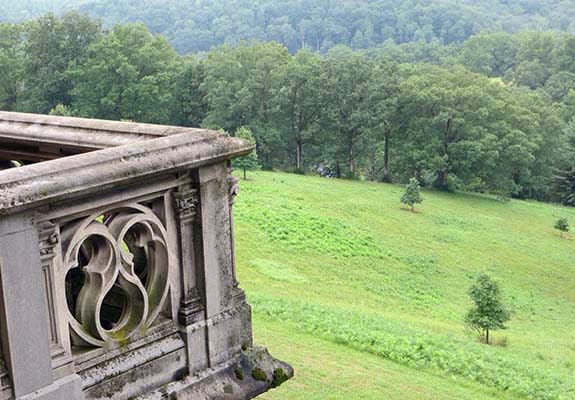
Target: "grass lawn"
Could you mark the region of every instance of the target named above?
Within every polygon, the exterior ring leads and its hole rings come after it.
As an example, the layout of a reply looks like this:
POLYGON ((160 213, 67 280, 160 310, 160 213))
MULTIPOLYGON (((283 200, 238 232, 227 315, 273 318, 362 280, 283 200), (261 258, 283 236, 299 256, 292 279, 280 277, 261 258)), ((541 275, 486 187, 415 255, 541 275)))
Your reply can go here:
POLYGON ((401 186, 334 180, 279 173, 259 172, 249 174, 235 207, 238 272, 241 286, 245 289, 254 312, 254 334, 258 343, 268 346, 273 354, 293 364, 297 376, 280 388, 261 397, 271 399, 575 399, 575 243, 570 237, 560 238, 552 224, 562 215, 575 222, 575 210, 532 202, 514 201, 503 203, 487 196, 424 192, 425 201, 415 214, 400 208, 401 186), (507 346, 488 346, 477 343, 477 334, 464 327, 463 318, 471 304, 466 292, 479 271, 492 275, 500 284, 503 294, 514 314, 508 330, 495 333, 495 341, 507 341, 507 346))

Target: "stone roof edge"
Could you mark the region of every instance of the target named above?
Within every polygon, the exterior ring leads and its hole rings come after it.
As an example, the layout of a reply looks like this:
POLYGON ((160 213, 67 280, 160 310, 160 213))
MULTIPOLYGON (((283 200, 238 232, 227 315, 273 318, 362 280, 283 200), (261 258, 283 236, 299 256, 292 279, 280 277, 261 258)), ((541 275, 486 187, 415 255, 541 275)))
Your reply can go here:
POLYGON ((148 124, 91 119, 33 114, 0 111, 0 139, 15 141, 19 141, 77 147, 92 150, 117 146, 134 142, 154 139, 158 137, 167 136, 184 132, 199 132, 204 130, 200 129, 148 124))
POLYGON ((159 175, 216 163, 247 154, 253 150, 254 146, 242 140, 215 131, 183 129, 183 132, 153 139, 33 164, 0 172, 0 215, 12 214, 25 209, 36 207, 65 198, 72 198, 96 192, 103 189, 123 185, 135 181, 154 177, 159 175))

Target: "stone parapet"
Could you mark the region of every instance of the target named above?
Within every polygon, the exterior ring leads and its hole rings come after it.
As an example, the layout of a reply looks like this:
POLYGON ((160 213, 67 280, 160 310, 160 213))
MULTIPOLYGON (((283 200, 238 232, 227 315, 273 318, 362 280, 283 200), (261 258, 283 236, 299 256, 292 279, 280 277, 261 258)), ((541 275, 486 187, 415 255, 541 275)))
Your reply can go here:
POLYGON ((248 399, 294 375, 290 366, 272 358, 266 351, 252 346, 251 310, 236 279, 233 241, 233 202, 238 190, 237 181, 230 176, 229 159, 249 153, 253 147, 238 139, 208 130, 0 112, 0 168, 12 167, 0 171, 0 333, 2 356, 0 360, 0 399, 129 399, 133 398, 224 399, 248 399))

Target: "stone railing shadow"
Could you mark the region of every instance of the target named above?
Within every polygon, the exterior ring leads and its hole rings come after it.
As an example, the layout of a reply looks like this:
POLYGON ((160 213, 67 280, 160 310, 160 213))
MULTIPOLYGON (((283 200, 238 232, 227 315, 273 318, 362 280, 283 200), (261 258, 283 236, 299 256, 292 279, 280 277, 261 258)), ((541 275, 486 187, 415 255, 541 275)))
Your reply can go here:
POLYGON ((0 112, 0 333, 3 357, 0 363, 0 399, 126 399, 130 398, 225 399, 249 399, 294 375, 290 366, 271 357, 264 348, 253 347, 250 308, 236 278, 233 239, 233 203, 239 187, 229 168, 229 159, 251 152, 251 145, 220 133, 206 130, 0 112))

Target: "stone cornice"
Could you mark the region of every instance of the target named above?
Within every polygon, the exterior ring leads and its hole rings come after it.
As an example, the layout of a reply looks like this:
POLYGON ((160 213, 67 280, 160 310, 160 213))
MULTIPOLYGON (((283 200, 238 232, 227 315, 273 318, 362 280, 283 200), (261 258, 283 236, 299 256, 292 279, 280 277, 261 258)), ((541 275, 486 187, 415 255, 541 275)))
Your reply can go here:
MULTIPOLYGON (((253 146, 239 139, 214 131, 160 126, 85 120, 44 116, 38 116, 39 122, 58 135, 59 130, 73 125, 75 129, 87 129, 96 140, 102 131, 101 127, 106 128, 110 135, 139 134, 147 137, 141 140, 133 140, 128 144, 33 164, 0 172, 0 214, 8 214, 43 205, 65 198, 69 199, 137 181, 143 181, 160 175, 224 161, 228 159, 247 154, 252 150, 253 146), (111 130, 118 123, 118 130, 111 130)), ((3 125, 2 117, 8 114, 18 117, 23 114, 0 113, 0 133, 3 125)), ((25 115, 21 118, 34 118, 25 115)))
POLYGON ((79 152, 83 152, 113 147, 185 132, 201 132, 202 129, 176 127, 159 125, 123 122, 31 114, 0 111, 0 141, 8 143, 19 143, 47 145, 72 148, 79 152))

